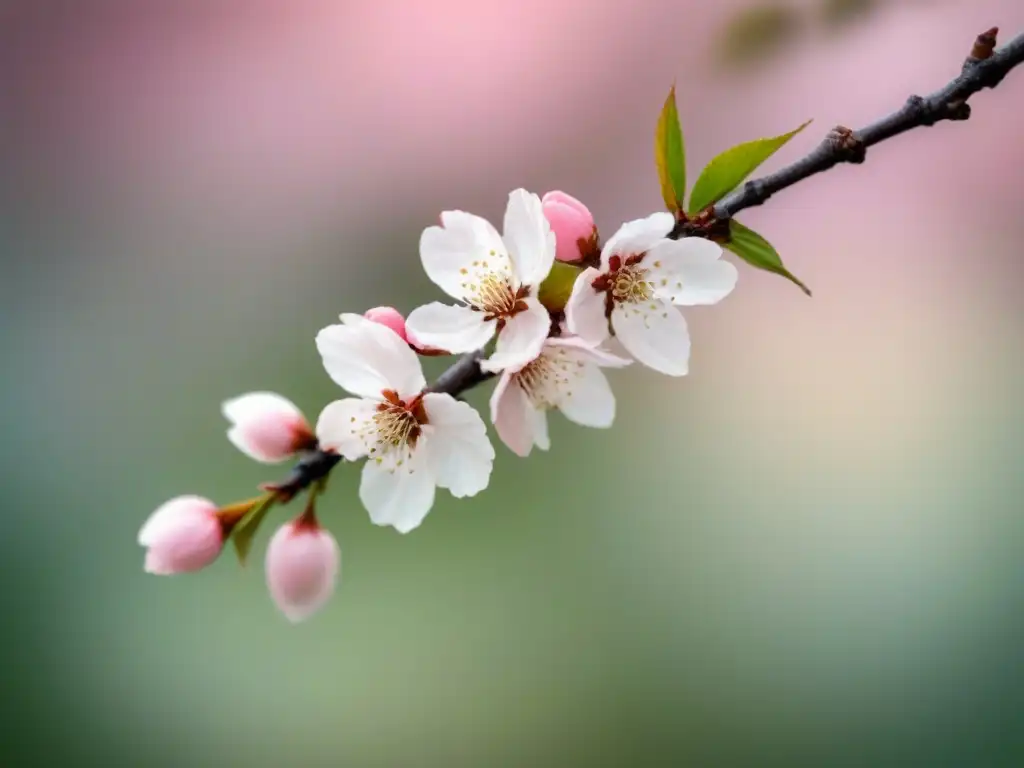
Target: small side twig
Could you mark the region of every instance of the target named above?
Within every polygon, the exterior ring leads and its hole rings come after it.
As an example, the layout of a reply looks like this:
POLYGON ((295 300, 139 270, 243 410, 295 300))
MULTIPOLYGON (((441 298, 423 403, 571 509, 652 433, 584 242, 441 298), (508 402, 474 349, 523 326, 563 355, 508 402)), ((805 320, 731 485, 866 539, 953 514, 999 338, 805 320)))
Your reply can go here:
POLYGON ((902 108, 856 131, 840 126, 832 130, 822 143, 805 157, 774 173, 748 182, 713 206, 714 219, 727 220, 742 210, 762 204, 774 194, 812 176, 825 171, 841 163, 862 163, 869 147, 918 127, 927 126, 946 120, 967 120, 970 115, 969 98, 980 90, 997 86, 1009 71, 1024 61, 1024 33, 999 49, 995 49, 997 29, 993 28, 979 35, 959 75, 942 88, 928 96, 910 96, 902 108))

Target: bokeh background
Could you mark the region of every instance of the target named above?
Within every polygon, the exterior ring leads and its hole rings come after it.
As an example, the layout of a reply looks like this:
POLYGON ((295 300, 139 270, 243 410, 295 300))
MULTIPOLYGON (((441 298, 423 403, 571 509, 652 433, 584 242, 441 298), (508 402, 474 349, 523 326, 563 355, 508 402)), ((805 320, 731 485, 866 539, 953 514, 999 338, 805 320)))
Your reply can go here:
POLYGON ((322 512, 344 549, 343 582, 327 611, 296 628, 274 611, 262 582, 262 545, 245 571, 228 556, 205 574, 167 579, 144 575, 136 530, 164 499, 188 491, 229 503, 284 471, 251 464, 225 441, 219 402, 251 388, 284 392, 312 415, 339 393, 319 365, 312 337, 340 313, 390 303, 407 310, 438 295, 417 264, 418 234, 445 208, 462 208, 499 220, 510 189, 565 189, 590 204, 604 233, 660 207, 652 154, 653 125, 669 84, 676 81, 692 174, 726 145, 817 121, 767 166, 795 159, 835 123, 857 127, 954 76, 976 33, 999 24, 1005 39, 1024 28, 1019 0, 797 0, 755 5, 739 0, 279 1, 199 3, 11 0, 0 6, 0 217, 3 455, 1 763, 5 766, 763 766, 1024 766, 1024 311, 1019 297, 1024 273, 1024 72, 974 99, 972 120, 918 131, 871 150, 867 165, 834 169, 740 217, 769 237, 816 294, 812 300, 781 279, 742 267, 739 289, 721 305, 689 312, 694 348, 690 377, 672 381, 638 369, 612 373, 620 404, 614 431, 581 430, 554 418, 552 452, 519 461, 501 445, 490 489, 462 503, 443 495, 421 529, 408 536, 372 526, 356 497, 356 472, 338 472, 322 512))

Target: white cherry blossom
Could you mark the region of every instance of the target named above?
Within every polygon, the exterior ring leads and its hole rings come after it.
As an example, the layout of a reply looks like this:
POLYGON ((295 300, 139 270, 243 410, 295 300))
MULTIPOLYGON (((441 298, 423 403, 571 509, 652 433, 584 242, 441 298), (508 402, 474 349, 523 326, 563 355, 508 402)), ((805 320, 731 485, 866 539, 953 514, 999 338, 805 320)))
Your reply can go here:
POLYGON ((491 418, 502 441, 517 455, 526 457, 535 445, 542 450, 549 449, 547 410, 557 407, 567 418, 583 426, 606 428, 611 426, 615 416, 615 399, 601 367, 623 367, 631 362, 588 344, 579 338, 547 338, 538 357, 516 371, 507 370, 502 374, 490 400, 491 418))
POLYGON ((710 240, 695 237, 672 240, 666 237, 675 223, 672 214, 664 212, 624 224, 602 249, 600 269, 588 268, 578 277, 566 308, 567 326, 571 332, 595 346, 609 336, 609 319, 613 331, 626 350, 641 363, 667 375, 682 376, 688 372, 690 342, 686 322, 674 306, 710 305, 721 301, 736 285, 738 273, 734 265, 721 259, 722 248, 710 240))
POLYGON ((471 352, 482 348, 497 334, 496 350, 490 358, 481 362, 483 370, 494 372, 523 365, 538 355, 550 328, 550 317, 537 298, 538 287, 551 270, 556 250, 555 236, 551 229, 538 196, 521 189, 511 192, 504 219, 504 237, 484 218, 460 211, 446 211, 441 216, 442 226, 429 227, 423 232, 420 243, 421 260, 429 278, 450 296, 462 302, 459 306, 434 302, 413 311, 405 322, 410 340, 416 347, 440 349, 453 353, 471 352))
POLYGON ((391 329, 357 315, 341 315, 342 324, 321 329, 316 340, 326 370, 335 382, 355 396, 328 404, 319 417, 316 432, 322 449, 336 452, 351 462, 365 457, 359 495, 374 524, 392 526, 403 533, 418 527, 432 506, 436 487, 447 489, 455 497, 473 496, 488 485, 495 454, 482 419, 472 407, 447 394, 424 392, 425 381, 417 354, 391 329))

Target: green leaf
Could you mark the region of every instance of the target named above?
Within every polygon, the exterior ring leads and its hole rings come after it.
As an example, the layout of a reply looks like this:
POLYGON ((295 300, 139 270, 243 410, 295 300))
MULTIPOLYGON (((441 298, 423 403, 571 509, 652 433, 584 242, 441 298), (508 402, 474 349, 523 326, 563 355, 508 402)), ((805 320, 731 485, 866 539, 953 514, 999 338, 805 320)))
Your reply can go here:
POLYGON ((807 121, 796 129, 780 136, 743 143, 729 149, 712 159, 702 172, 691 193, 688 211, 692 214, 700 211, 719 200, 738 186, 760 165, 811 122, 807 121))
POLYGON ((773 246, 759 234, 734 220, 730 220, 730 242, 724 244, 725 247, 753 266, 782 276, 791 281, 803 290, 806 295, 812 296, 810 289, 784 266, 780 256, 773 246))
POLYGON ((658 121, 656 131, 655 157, 663 199, 668 210, 675 214, 682 210, 686 186, 685 150, 676 104, 674 84, 665 102, 658 121))
POLYGON ((269 494, 266 499, 255 505, 239 522, 232 531, 232 541, 240 562, 244 567, 254 539, 259 527, 274 504, 275 499, 273 495, 269 494))
POLYGON ((548 276, 539 287, 538 296, 541 303, 550 311, 563 311, 570 297, 576 280, 582 271, 579 267, 563 262, 555 261, 548 276))

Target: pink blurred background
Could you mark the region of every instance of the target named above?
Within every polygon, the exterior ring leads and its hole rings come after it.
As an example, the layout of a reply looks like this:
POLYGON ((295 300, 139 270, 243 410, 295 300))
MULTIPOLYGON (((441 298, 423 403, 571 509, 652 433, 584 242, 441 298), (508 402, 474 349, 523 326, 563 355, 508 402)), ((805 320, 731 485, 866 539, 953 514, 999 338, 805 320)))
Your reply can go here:
POLYGON ((1024 72, 973 98, 971 121, 919 130, 872 149, 864 166, 835 168, 738 217, 767 236, 816 295, 810 301, 784 280, 741 266, 740 288, 724 304, 692 314, 693 374, 682 382, 623 373, 617 429, 596 435, 563 428, 551 456, 520 463, 501 450, 494 488, 480 504, 441 506, 422 535, 395 543, 350 509, 341 521, 347 580, 330 616, 300 634, 278 624, 258 579, 225 567, 207 578, 156 584, 142 577, 133 535, 148 510, 184 488, 231 498, 262 479, 227 451, 215 409, 222 398, 253 388, 282 389, 313 413, 337 392, 320 370, 311 338, 340 311, 388 303, 408 309, 435 296, 416 259, 419 234, 443 209, 460 208, 498 219, 511 188, 567 190, 591 206, 603 234, 661 206, 651 150, 655 120, 669 86, 676 82, 692 181, 707 159, 732 144, 816 121, 764 167, 768 171, 810 149, 836 123, 856 128, 954 77, 976 34, 998 24, 1005 40, 1024 29, 1020 0, 861 0, 862 14, 827 25, 826 0, 783 3, 579 0, 513 3, 286 0, 24 2, 0 6, 0 252, 3 268, 6 523, 5 653, 13 734, 0 749, 11 764, 252 765, 646 764, 646 750, 676 765, 1020 765, 1024 755, 1020 434, 1024 426, 1021 280, 1024 72), (761 59, 730 61, 729 29, 759 7, 792 20, 761 59))

